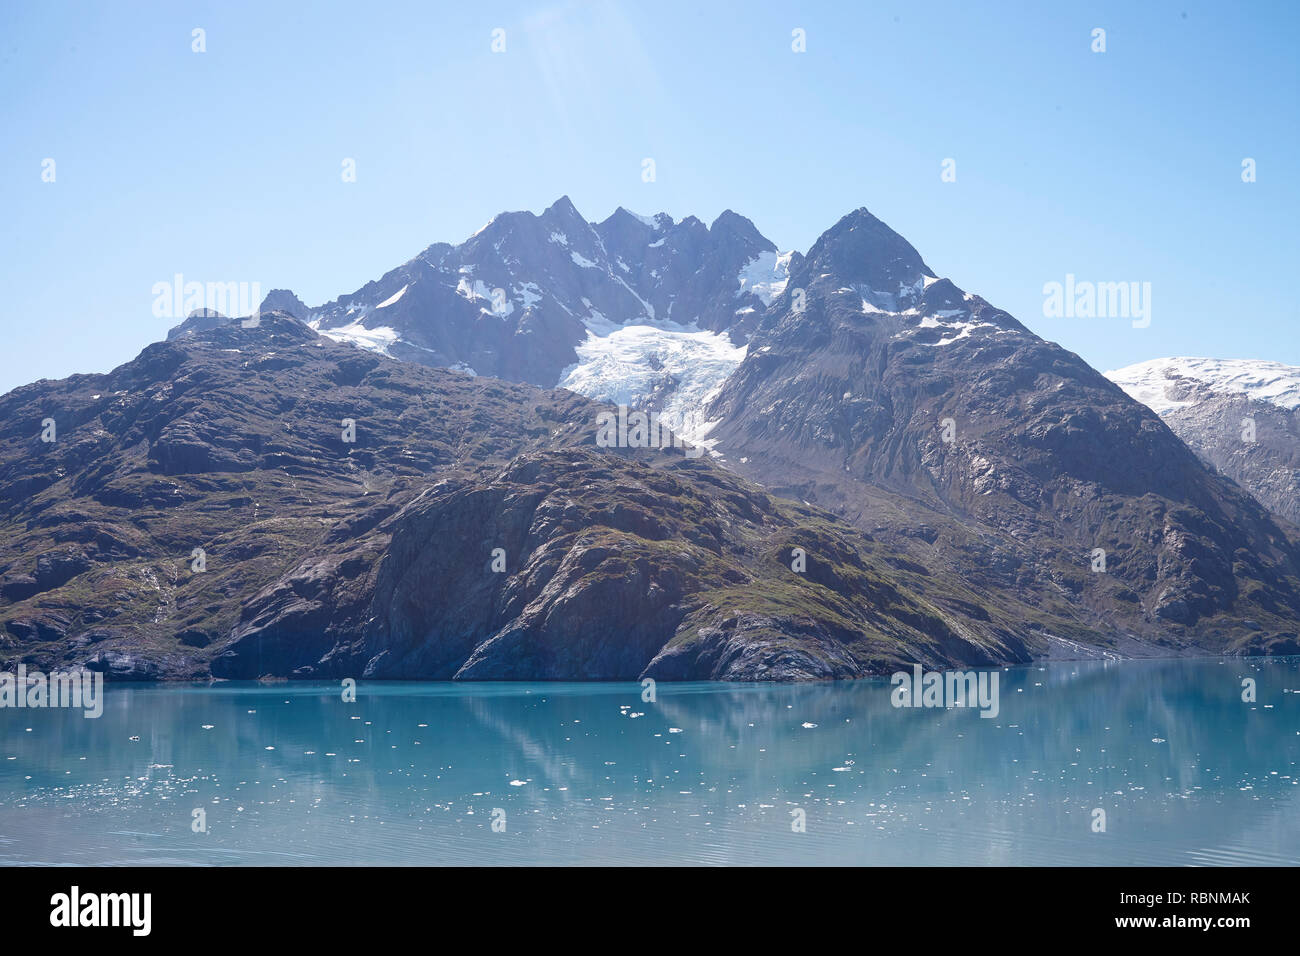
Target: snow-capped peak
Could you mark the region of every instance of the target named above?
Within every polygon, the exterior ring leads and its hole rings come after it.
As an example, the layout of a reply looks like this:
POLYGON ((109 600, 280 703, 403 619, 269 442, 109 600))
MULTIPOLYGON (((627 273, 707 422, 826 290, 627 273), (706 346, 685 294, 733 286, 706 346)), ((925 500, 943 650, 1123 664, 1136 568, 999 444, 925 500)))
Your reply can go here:
POLYGON ((1300 407, 1300 367, 1270 361, 1179 357, 1153 359, 1104 374, 1133 398, 1162 415, 1179 408, 1188 407, 1209 396, 1239 395, 1255 401, 1267 402, 1289 411, 1300 407))
POLYGON ((666 212, 645 216, 621 207, 599 224, 586 221, 566 196, 538 215, 527 211, 501 213, 462 245, 437 244, 381 278, 310 313, 314 328, 323 334, 413 361, 444 366, 471 365, 478 374, 554 387, 558 384, 598 397, 634 399, 663 414, 672 427, 689 432, 703 424, 697 418, 708 398, 744 358, 743 344, 757 321, 754 315, 782 293, 798 254, 782 253, 746 218, 725 210, 711 227, 692 216, 678 222, 666 212))

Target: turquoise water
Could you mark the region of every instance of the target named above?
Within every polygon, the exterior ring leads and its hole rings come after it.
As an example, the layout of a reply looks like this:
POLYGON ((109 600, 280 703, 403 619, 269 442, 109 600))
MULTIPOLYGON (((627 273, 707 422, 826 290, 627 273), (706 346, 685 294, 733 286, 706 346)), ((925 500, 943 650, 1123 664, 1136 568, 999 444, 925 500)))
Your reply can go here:
POLYGON ((655 702, 645 702, 638 684, 359 684, 356 703, 344 703, 337 684, 108 685, 103 717, 85 720, 78 711, 0 710, 0 862, 68 864, 925 864, 1296 864, 1300 857, 1300 659, 1068 663, 1000 671, 1000 714, 988 720, 972 709, 895 709, 887 680, 808 685, 658 684, 655 702), (1242 678, 1257 681, 1257 703, 1241 701, 1242 678), (1106 832, 1093 832, 1094 807, 1106 811, 1106 832), (206 811, 206 833, 192 830, 196 808, 206 811), (496 809, 504 811, 504 833, 491 827, 496 809), (807 830, 795 833, 796 810, 802 810, 807 830))

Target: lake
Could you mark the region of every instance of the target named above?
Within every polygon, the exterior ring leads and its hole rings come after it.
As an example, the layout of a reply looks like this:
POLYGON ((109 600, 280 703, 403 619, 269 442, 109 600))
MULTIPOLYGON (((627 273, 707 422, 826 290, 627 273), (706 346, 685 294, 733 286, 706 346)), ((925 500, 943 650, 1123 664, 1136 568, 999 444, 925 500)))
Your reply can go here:
POLYGON ((107 684, 102 717, 88 720, 75 710, 0 710, 0 861, 8 864, 143 865, 559 864, 1274 865, 1300 863, 1300 658, 1062 663, 999 670, 1000 708, 991 720, 972 708, 895 708, 888 679, 800 685, 658 684, 651 702, 636 683, 359 683, 355 702, 345 702, 338 683, 107 684), (1255 681, 1255 702, 1242 701, 1246 678, 1255 681))

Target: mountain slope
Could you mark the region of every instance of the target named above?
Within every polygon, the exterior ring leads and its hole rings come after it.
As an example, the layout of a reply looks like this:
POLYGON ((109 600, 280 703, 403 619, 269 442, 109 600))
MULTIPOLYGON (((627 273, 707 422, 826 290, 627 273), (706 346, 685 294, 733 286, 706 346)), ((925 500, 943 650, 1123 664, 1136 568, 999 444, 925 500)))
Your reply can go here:
POLYGON ((1154 359, 1105 374, 1135 399, 1158 413, 1171 429, 1204 461, 1242 486, 1274 513, 1300 526, 1300 368, 1275 362, 1187 358, 1154 359))
POLYGON ((0 658, 45 669, 84 663, 117 678, 308 676, 417 678, 630 679, 644 674, 681 679, 798 679, 862 676, 917 658, 932 664, 1026 660, 1021 641, 980 614, 977 596, 955 583, 922 598, 924 575, 894 567, 887 549, 814 509, 777 500, 707 460, 693 460, 674 448, 605 449, 594 443, 600 406, 580 396, 403 363, 319 336, 288 314, 270 313, 252 328, 235 321, 150 346, 112 373, 27 385, 0 399, 0 658), (807 568, 792 571, 794 547, 808 549, 807 568), (54 441, 40 441, 46 418, 55 421, 54 441))
POLYGON ((822 236, 765 314, 742 363, 704 414, 720 423, 707 434, 730 467, 779 493, 828 507, 939 572, 972 582, 994 606, 1023 609, 1026 628, 1044 642, 1056 637, 1148 653, 1179 651, 1296 650, 1300 565, 1296 544, 1251 497, 1207 470, 1157 417, 1077 357, 1035 336, 1012 317, 934 275, 911 246, 865 210, 857 210, 822 236), (1095 549, 1105 550, 1105 570, 1093 570, 1095 549), (801 290, 807 307, 796 311, 801 290))

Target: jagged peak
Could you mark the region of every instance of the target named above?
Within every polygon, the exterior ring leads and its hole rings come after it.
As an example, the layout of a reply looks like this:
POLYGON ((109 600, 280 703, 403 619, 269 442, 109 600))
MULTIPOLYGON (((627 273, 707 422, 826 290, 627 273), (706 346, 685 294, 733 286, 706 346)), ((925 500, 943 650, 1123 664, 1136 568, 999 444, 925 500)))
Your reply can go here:
POLYGON ((310 313, 310 309, 290 289, 272 289, 264 298, 258 309, 259 314, 278 311, 292 316, 300 320, 305 320, 310 313))
POLYGON ((765 251, 777 251, 777 246, 759 232, 757 228, 751 220, 729 209, 724 209, 709 227, 710 235, 736 235, 750 244, 754 245, 765 251))
POLYGON ((910 284, 926 277, 937 277, 910 243, 864 207, 859 207, 841 218, 837 223, 823 233, 809 251, 805 265, 816 275, 830 273, 846 284, 865 283, 881 291, 894 291, 893 286, 900 282, 910 284))
POLYGON ((674 219, 665 212, 660 212, 652 216, 646 216, 633 211, 623 206, 618 206, 610 216, 597 225, 604 226, 624 217, 634 220, 657 232, 676 224, 674 219))
MULTIPOLYGON (((514 223, 521 221, 537 221, 551 225, 559 223, 579 223, 590 226, 582 216, 567 195, 563 195, 543 210, 540 216, 529 210, 505 210, 496 214, 466 240, 468 242, 490 235, 496 235, 514 223)), ((426 252, 445 246, 444 243, 433 243, 426 252)))
POLYGON ((566 193, 545 209, 541 218, 545 219, 562 218, 567 219, 576 218, 586 223, 566 193))

